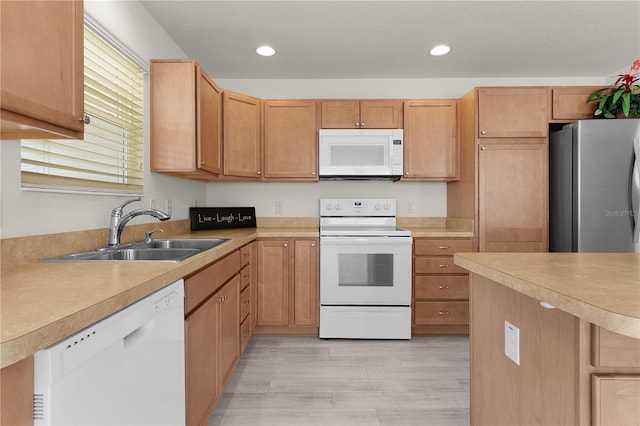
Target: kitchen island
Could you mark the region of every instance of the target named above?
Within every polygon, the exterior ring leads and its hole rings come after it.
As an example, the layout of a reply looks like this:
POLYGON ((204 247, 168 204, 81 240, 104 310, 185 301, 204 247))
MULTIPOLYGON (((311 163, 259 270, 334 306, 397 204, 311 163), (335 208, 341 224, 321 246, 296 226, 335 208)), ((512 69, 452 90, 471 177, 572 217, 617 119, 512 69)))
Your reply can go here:
POLYGON ((545 425, 584 424, 640 424, 640 254, 536 253, 457 253, 454 258, 455 263, 471 272, 471 325, 470 330, 471 358, 471 422, 476 425, 537 424, 545 425))

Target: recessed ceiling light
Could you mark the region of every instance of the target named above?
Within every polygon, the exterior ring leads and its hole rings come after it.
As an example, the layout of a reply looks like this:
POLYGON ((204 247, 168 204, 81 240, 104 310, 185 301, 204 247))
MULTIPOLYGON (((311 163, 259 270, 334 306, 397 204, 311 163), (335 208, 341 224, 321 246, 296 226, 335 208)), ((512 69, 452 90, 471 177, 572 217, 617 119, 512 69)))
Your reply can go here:
POLYGON ((437 46, 436 46, 430 50, 430 54, 433 56, 439 56, 447 54, 450 50, 451 50, 449 46, 445 45, 439 45, 437 46))
POLYGON ((272 47, 265 45, 258 47, 256 50, 257 53, 262 56, 271 56, 275 54, 275 51, 272 47))

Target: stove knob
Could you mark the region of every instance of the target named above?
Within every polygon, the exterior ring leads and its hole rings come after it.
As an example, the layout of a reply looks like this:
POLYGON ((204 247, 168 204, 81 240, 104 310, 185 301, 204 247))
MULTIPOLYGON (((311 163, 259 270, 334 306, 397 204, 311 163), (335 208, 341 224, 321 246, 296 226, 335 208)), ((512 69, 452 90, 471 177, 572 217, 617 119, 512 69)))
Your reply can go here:
POLYGON ((335 206, 335 210, 341 210, 342 208, 341 204, 337 203, 335 206))
POLYGON ((375 207, 376 210, 381 210, 381 208, 382 208, 380 204, 376 204, 375 207))
POLYGON ((333 206, 329 203, 327 203, 325 208, 327 209, 325 210, 329 210, 329 211, 333 209, 333 206))
POLYGON ((389 203, 385 203, 384 208, 385 210, 389 210, 391 209, 391 205, 389 203))

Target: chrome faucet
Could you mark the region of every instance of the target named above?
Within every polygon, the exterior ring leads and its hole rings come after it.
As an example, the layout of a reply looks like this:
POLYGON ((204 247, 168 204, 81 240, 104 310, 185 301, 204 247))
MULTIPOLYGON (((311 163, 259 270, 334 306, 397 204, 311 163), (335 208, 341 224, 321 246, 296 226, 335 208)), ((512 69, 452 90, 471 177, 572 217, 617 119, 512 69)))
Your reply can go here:
POLYGON ((110 219, 109 236, 109 246, 115 246, 120 244, 121 234, 126 224, 134 217, 142 215, 149 215, 154 217, 161 221, 169 220, 171 216, 159 210, 151 208, 139 209, 131 211, 123 215, 123 208, 127 205, 134 202, 141 201, 141 197, 139 196, 129 200, 112 210, 110 219))

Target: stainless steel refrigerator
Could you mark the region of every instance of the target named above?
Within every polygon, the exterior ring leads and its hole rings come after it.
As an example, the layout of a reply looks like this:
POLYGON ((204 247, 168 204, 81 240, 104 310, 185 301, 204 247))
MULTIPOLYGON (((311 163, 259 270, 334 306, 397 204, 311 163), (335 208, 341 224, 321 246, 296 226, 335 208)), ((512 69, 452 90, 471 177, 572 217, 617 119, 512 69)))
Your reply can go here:
POLYGON ((640 119, 599 119, 579 121, 566 125, 561 130, 550 133, 549 146, 549 247, 551 252, 625 252, 640 253, 640 119))

